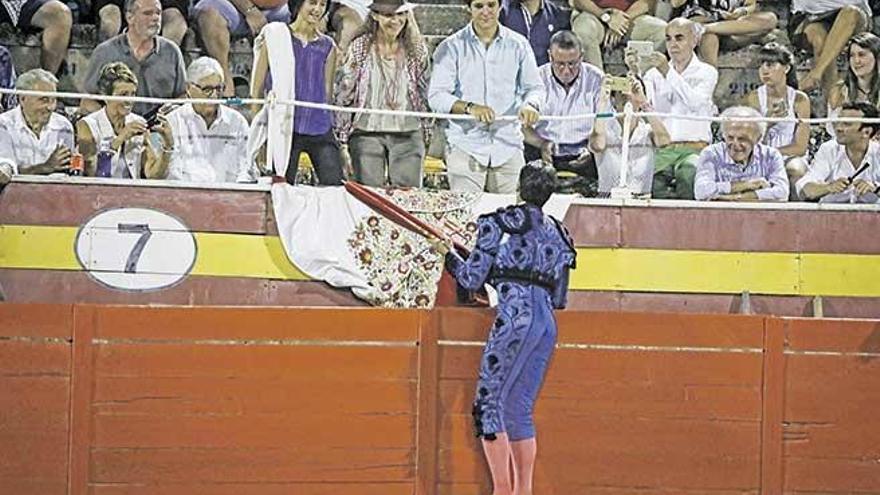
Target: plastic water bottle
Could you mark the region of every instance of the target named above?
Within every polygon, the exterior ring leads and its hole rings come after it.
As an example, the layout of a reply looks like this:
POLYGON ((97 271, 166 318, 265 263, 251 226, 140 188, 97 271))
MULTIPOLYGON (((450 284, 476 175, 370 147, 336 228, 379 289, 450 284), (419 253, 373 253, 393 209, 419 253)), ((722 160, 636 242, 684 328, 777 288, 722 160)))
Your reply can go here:
POLYGON ((112 158, 114 153, 111 147, 111 143, 112 139, 106 138, 101 140, 101 143, 97 154, 96 163, 96 177, 111 177, 112 167, 112 158))

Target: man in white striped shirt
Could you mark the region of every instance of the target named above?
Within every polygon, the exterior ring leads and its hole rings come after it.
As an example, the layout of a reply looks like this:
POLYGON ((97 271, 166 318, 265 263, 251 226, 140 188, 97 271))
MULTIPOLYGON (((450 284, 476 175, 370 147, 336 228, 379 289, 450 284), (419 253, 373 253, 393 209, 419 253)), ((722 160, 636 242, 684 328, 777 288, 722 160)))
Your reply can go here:
MULTIPOLYGON (((582 52, 580 40, 570 31, 559 31, 551 39, 549 52, 550 62, 539 68, 539 73, 546 91, 546 96, 542 105, 544 116, 563 116, 588 114, 597 112, 601 86, 604 75, 600 69, 582 60, 582 52)), ((576 161, 581 162, 588 158, 588 138, 592 130, 594 119, 587 118, 578 120, 556 121, 542 120, 532 128, 523 127, 526 146, 525 152, 527 161, 542 159, 549 164, 576 161)))
MULTIPOLYGON (((766 122, 737 122, 723 121, 722 126, 723 143, 716 143, 705 148, 700 154, 697 164, 694 190, 695 200, 743 201, 787 201, 789 196, 789 183, 782 156, 777 149, 760 143, 766 128, 766 122)), ((722 117, 761 118, 761 113, 750 107, 738 106, 729 108, 722 113, 722 117)))

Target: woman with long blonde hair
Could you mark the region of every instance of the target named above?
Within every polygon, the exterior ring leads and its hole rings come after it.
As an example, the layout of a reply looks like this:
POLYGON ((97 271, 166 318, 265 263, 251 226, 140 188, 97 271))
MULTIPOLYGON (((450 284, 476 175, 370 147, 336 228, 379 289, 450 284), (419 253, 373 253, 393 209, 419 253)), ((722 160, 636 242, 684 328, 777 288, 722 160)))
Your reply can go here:
MULTIPOLYGON (((412 13, 413 5, 403 0, 375 0, 370 6, 371 14, 349 45, 344 60, 337 70, 334 103, 339 106, 393 110, 428 111, 427 98, 429 60, 427 47, 412 13)), ((430 135, 431 121, 407 116, 340 112, 335 117, 336 138, 347 148, 356 179, 363 184, 374 186, 385 185, 419 187, 422 181, 422 164, 430 135)))

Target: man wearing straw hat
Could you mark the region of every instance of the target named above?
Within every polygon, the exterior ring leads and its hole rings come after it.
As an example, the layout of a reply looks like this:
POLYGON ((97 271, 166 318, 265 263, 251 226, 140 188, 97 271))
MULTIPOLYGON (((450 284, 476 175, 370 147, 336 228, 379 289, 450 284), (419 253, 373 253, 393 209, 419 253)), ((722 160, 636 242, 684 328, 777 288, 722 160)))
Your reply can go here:
POLYGON ((435 51, 434 64, 428 95, 429 104, 435 112, 469 115, 475 120, 450 120, 447 132, 448 147, 446 155, 447 172, 451 189, 459 191, 483 191, 512 194, 517 190, 520 169, 524 166, 522 125, 532 126, 537 122, 544 89, 528 39, 499 24, 500 0, 469 0, 470 23, 443 41, 435 51), (497 121, 498 117, 515 115, 519 120, 497 121))

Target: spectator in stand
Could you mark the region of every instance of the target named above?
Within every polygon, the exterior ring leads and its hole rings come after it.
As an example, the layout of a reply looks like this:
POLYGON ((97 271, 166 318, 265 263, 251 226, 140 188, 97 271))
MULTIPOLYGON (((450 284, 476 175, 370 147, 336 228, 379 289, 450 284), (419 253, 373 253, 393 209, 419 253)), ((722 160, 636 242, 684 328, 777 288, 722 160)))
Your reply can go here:
MULTIPOLYGON (((699 157, 695 182, 695 199, 700 200, 739 201, 789 201, 789 183, 785 171, 783 157, 776 148, 759 143, 765 130, 765 122, 722 121, 721 130, 724 142, 711 145, 704 149, 699 157)), ((752 107, 737 106, 726 109, 722 114, 722 118, 761 118, 760 113, 752 107)))
MULTIPOLYGON (((338 106, 426 112, 429 71, 428 49, 412 14, 413 4, 400 0, 375 0, 370 6, 372 13, 348 49, 344 59, 336 73, 334 104, 338 106)), ((358 115, 339 111, 335 116, 336 135, 343 148, 343 155, 351 154, 346 161, 353 162, 356 181, 372 186, 421 187, 423 162, 432 124, 431 119, 363 113, 358 115)))
POLYGON ((550 47, 551 37, 558 32, 571 29, 569 12, 560 8, 551 0, 502 0, 502 7, 500 17, 501 24, 526 37, 531 44, 538 67, 548 63, 548 55, 550 47))
POLYGON ((259 34, 264 26, 270 22, 290 23, 290 12, 287 0, 199 0, 193 7, 192 12, 198 27, 198 33, 207 56, 218 60, 224 70, 224 79, 227 83, 224 90, 224 96, 234 96, 235 87, 229 64, 230 46, 232 40, 247 37, 253 37, 259 34))
MULTIPOLYGON (((763 85, 750 93, 746 100, 747 106, 754 108, 765 117, 809 119, 811 107, 810 100, 806 94, 795 89, 796 84, 794 56, 787 48, 777 43, 768 43, 762 47, 758 54, 759 70, 759 77, 763 85)), ((804 122, 778 122, 769 124, 762 143, 778 149, 785 159, 786 172, 789 178, 791 193, 795 191, 794 184, 807 172, 807 157, 810 135, 809 123, 804 122)), ((798 199, 793 195, 792 200, 798 199)))
MULTIPOLYGON (((328 103, 333 94, 333 87, 336 64, 336 47, 332 38, 320 32, 322 21, 328 10, 328 0, 291 0, 290 7, 293 21, 285 32, 285 37, 289 33, 293 48, 294 100, 316 103, 328 103)), ((341 153, 333 132, 333 115, 327 110, 300 107, 295 110, 293 126, 293 138, 286 175, 287 183, 295 184, 300 153, 304 152, 309 155, 320 184, 325 185, 341 185, 343 177, 341 153)), ((251 96, 255 98, 263 96, 275 84, 279 83, 266 75, 280 74, 290 69, 291 59, 272 59, 271 63, 286 68, 270 74, 270 60, 267 42, 260 45, 251 83, 251 96)))
MULTIPOLYGON (((187 103, 167 115, 175 150, 172 155, 168 175, 169 179, 196 182, 255 182, 259 174, 247 153, 248 123, 242 114, 224 105, 201 103, 187 103)), ((217 98, 223 93, 224 75, 222 66, 214 58, 200 57, 191 63, 187 70, 187 96, 194 99, 207 98, 217 98)))
MULTIPOLYGON (((19 174, 45 175, 57 172, 67 172, 74 143, 73 126, 66 118, 54 112, 56 105, 56 98, 52 96, 21 96, 19 106, 0 115, 0 157, 10 159, 15 165, 19 174)), ((16 89, 46 92, 55 92, 57 88, 57 79, 48 71, 41 69, 33 69, 22 74, 16 81, 16 89)))
POLYGON ((732 48, 739 48, 759 40, 776 28, 778 21, 777 16, 772 12, 758 12, 758 0, 671 0, 671 5, 676 9, 675 16, 687 18, 702 24, 703 32, 699 41, 699 52, 701 60, 716 67, 720 47, 722 40, 732 48))
POLYGON ((570 0, 573 8, 571 19, 572 30, 579 36, 583 44, 585 60, 601 69, 603 68, 602 49, 610 50, 628 40, 645 41, 653 42, 655 50, 659 51, 663 50, 666 22, 650 14, 654 3, 652 0, 570 0))
MULTIPOLYGON (((670 140, 668 132, 660 119, 656 117, 633 118, 631 122, 627 175, 627 188, 638 197, 650 198, 654 171, 654 149, 663 147, 669 144, 670 140)), ((590 148, 596 155, 599 180, 598 191, 603 195, 610 195, 611 190, 619 185, 622 160, 621 154, 624 117, 597 119, 590 136, 590 148)), ((630 102, 635 112, 654 112, 653 108, 647 98, 643 85, 633 73, 628 76, 630 83, 629 91, 611 93, 606 83, 603 87, 599 103, 600 112, 623 112, 626 103, 630 102)))
POLYGON ((813 67, 800 82, 800 89, 807 92, 822 86, 826 95, 837 80, 837 71, 835 62, 852 36, 865 30, 870 24, 871 10, 867 0, 792 0, 791 7, 793 14, 789 20, 790 38, 795 47, 808 49, 812 51, 814 58, 813 67))
MULTIPOLYGON (((175 98, 183 95, 185 91, 185 77, 182 53, 177 45, 158 34, 161 28, 162 9, 159 0, 126 0, 125 6, 128 30, 100 44, 94 49, 83 82, 83 92, 94 94, 98 92, 98 81, 103 67, 109 62, 122 62, 132 70, 139 84, 137 96, 165 98, 175 98)), ((136 103, 133 108, 135 113, 144 116, 158 111, 160 104, 136 103)), ((91 113, 100 109, 100 104, 94 100, 82 100, 81 111, 91 113)))
MULTIPOLYGON (((832 87, 827 99, 828 110, 827 114, 830 119, 838 116, 842 106, 846 103, 855 102, 864 102, 874 106, 880 105, 880 66, 878 62, 880 58, 880 37, 868 32, 855 35, 852 39, 846 52, 847 56, 847 70, 843 80, 839 81, 832 87)), ((833 126, 828 124, 829 134, 833 135, 833 126)))
MULTIPOLYGON (((6 47, 0 45, 0 88, 9 89, 15 88, 16 72, 11 54, 6 47)), ((15 107, 18 103, 18 99, 16 95, 12 94, 3 94, 0 98, 0 111, 6 111, 15 107)))
MULTIPOLYGON (((149 142, 149 129, 143 117, 132 113, 133 104, 129 101, 107 101, 102 109, 86 116, 77 123, 77 140, 78 148, 84 159, 86 175, 94 176, 98 174, 96 167, 98 153, 103 150, 111 153, 109 177, 133 179, 147 178, 154 179, 164 178, 167 172, 173 145, 173 141, 167 135, 168 124, 163 117, 159 117, 162 124, 157 129, 164 138, 164 149, 157 153, 149 142)), ((137 94, 138 80, 134 73, 122 62, 114 62, 105 65, 102 69, 97 83, 99 94, 131 97, 137 94)))
POLYGON ((339 49, 344 53, 347 49, 349 44, 358 34, 361 27, 370 16, 369 6, 372 4, 372 0, 331 0, 330 9, 327 16, 330 30, 335 34, 335 39, 339 49))
POLYGON ((42 45, 40 67, 54 74, 58 74, 67 55, 73 21, 71 11, 66 4, 58 0, 0 0, 3 8, 0 8, 0 23, 7 23, 12 25, 22 32, 31 32, 35 30, 42 30, 42 45))
MULTIPOLYGON (((127 26, 126 20, 122 13, 125 7, 125 0, 97 0, 92 5, 93 13, 96 23, 98 41, 102 42, 120 33, 120 30, 127 26)), ((187 24, 189 0, 161 0, 162 14, 162 35, 172 41, 179 46, 182 42, 188 28, 187 24)))
MULTIPOLYGON (((836 202, 877 201, 876 193, 880 180, 880 142, 873 139, 880 125, 872 123, 852 122, 834 122, 836 138, 822 144, 816 154, 809 170, 796 184, 798 195, 807 200, 820 200, 824 202, 836 202)), ((844 104, 839 117, 878 119, 878 110, 870 104, 860 102, 844 104)))
POLYGON ((511 194, 516 192, 520 171, 524 165, 522 124, 531 127, 538 121, 541 101, 546 97, 531 47, 523 36, 501 25, 498 20, 500 9, 499 0, 469 0, 470 23, 447 38, 435 49, 433 70, 428 97, 431 108, 436 112, 471 115, 475 120, 450 120, 447 132, 448 149, 446 155, 447 173, 452 191, 484 191, 511 194), (519 122, 508 121, 496 122, 496 116, 518 115, 519 122))
MULTIPOLYGON (((651 67, 644 76, 648 99, 657 112, 693 116, 712 116, 717 112, 712 98, 718 78, 718 72, 714 67, 701 61, 694 53, 698 38, 699 25, 687 19, 675 18, 666 27, 666 48, 670 60, 656 51, 641 62, 651 67)), ((707 121, 699 121, 674 118, 665 118, 663 123, 670 136, 670 144, 657 150, 654 157, 655 167, 652 197, 664 199, 694 199, 693 183, 698 155, 712 140, 711 123, 707 121)), ((631 50, 627 50, 625 61, 634 73, 640 64, 637 55, 631 50)))
MULTIPOLYGON (((541 106, 545 116, 558 116, 597 113, 603 74, 601 70, 583 61, 580 39, 571 31, 559 31, 551 38, 549 52, 550 63, 541 66, 538 70, 547 95, 541 106)), ((593 118, 574 121, 540 121, 533 127, 523 126, 526 162, 540 159, 560 170, 571 171, 589 180, 595 180, 597 176, 588 177, 593 168, 593 160, 588 148, 588 138, 593 126, 593 118)))

